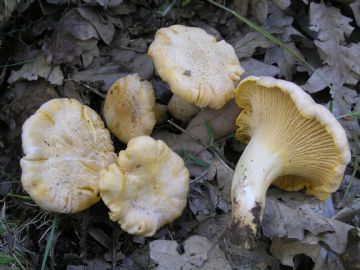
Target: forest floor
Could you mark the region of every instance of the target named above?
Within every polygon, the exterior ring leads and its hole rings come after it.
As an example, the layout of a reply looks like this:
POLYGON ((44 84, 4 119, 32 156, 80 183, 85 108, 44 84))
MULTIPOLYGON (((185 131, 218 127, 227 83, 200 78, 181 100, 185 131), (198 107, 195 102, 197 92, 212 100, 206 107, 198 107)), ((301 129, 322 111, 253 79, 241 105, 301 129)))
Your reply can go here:
MULTIPOLYGON (((184 0, 133 0, 32 0, 24 1, 12 0, 0 2, 0 188, 1 200, 0 223, 0 269, 65 269, 69 270, 126 269, 360 269, 360 172, 359 168, 360 150, 360 96, 360 1, 254 0, 217 1, 260 26, 262 33, 257 31, 223 8, 208 1, 184 0), (348 135, 352 158, 339 189, 323 202, 301 192, 286 192, 273 187, 268 190, 260 243, 255 249, 245 250, 229 242, 229 226, 231 219, 231 204, 229 200, 229 191, 234 168, 245 146, 234 138, 234 113, 239 113, 232 102, 220 110, 203 109, 188 124, 169 118, 169 122, 156 126, 153 137, 164 139, 174 150, 181 150, 191 174, 190 190, 187 207, 180 218, 159 230, 153 237, 147 238, 127 234, 115 223, 109 220, 107 207, 101 202, 78 214, 54 214, 39 208, 22 188, 20 161, 23 155, 21 144, 22 123, 48 100, 61 97, 74 98, 91 107, 101 115, 105 95, 112 84, 119 78, 131 73, 138 73, 142 79, 150 81, 155 89, 157 103, 167 105, 172 94, 167 84, 160 79, 147 52, 157 30, 175 24, 200 27, 219 40, 223 39, 232 45, 245 71, 241 78, 249 75, 274 77, 294 82, 303 88, 316 102, 325 106, 336 116, 348 135), (267 39, 265 32, 271 34, 273 38, 267 39)), ((112 137, 117 152, 126 148, 116 138, 112 137)))

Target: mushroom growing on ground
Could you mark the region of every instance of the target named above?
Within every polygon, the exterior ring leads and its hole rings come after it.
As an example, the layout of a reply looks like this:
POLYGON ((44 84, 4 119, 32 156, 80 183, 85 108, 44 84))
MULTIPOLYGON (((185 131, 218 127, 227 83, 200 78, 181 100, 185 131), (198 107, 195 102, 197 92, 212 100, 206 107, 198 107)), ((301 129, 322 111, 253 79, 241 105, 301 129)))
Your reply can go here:
POLYGON ((169 112, 176 118, 181 119, 189 119, 192 115, 190 114, 196 113, 195 106, 202 107, 208 106, 214 109, 221 109, 229 99, 233 98, 236 85, 243 71, 236 55, 233 47, 224 40, 217 42, 215 37, 211 36, 202 29, 194 27, 189 27, 181 25, 174 25, 169 27, 158 30, 152 43, 149 48, 148 53, 154 62, 157 71, 160 77, 170 85, 170 88, 174 95, 173 99, 180 99, 175 101, 170 100, 169 112), (182 109, 181 104, 190 103, 187 109, 182 109), (190 105, 193 110, 188 110, 190 105))
POLYGON ((24 188, 39 206, 50 211, 64 213, 74 213, 84 210, 100 200, 99 193, 99 184, 100 171, 117 160, 108 130, 104 128, 104 123, 96 112, 74 99, 64 99, 52 99, 42 105, 30 118, 25 121, 22 132, 22 145, 25 156, 20 161, 22 172, 21 180, 24 188))
POLYGON ((139 74, 131 74, 116 81, 111 87, 106 96, 103 112, 106 123, 110 131, 121 141, 126 144, 132 138, 142 135, 150 135, 156 123, 155 104, 155 92, 150 82, 144 80, 140 80, 139 74))
POLYGON ((101 172, 100 189, 102 199, 110 210, 109 215, 111 220, 118 222, 123 230, 129 233, 144 236, 152 236, 162 226, 172 222, 181 215, 186 205, 189 188, 189 172, 185 166, 184 161, 161 140, 155 140, 148 136, 139 136, 129 141, 127 148, 119 153, 118 164, 111 164, 108 169, 101 172))
POLYGON ((296 191, 305 188, 307 193, 316 197, 321 200, 325 200, 331 193, 337 190, 342 180, 344 171, 351 157, 346 135, 344 130, 333 115, 323 106, 315 103, 310 96, 299 87, 293 83, 268 77, 256 77, 250 76, 240 82, 235 93, 235 99, 238 106, 243 109, 236 122, 238 128, 235 137, 248 144, 236 166, 232 184, 232 230, 236 242, 246 248, 250 248, 256 245, 265 202, 265 197, 268 187, 272 184, 289 191, 296 191))

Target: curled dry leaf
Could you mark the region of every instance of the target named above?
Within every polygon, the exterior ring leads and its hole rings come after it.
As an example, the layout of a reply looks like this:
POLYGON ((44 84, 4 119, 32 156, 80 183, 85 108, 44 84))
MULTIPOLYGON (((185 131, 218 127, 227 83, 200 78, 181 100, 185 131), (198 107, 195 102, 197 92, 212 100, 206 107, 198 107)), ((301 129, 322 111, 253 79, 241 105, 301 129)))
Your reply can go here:
POLYGON ((354 228, 353 226, 334 220, 323 217, 312 213, 299 210, 295 210, 269 197, 266 201, 266 207, 263 219, 262 229, 265 236, 272 238, 284 237, 297 239, 304 243, 312 244, 317 243, 324 243, 333 251, 340 254, 344 252, 346 248, 349 231, 354 228))
POLYGON ((270 250, 272 254, 280 260, 283 265, 291 266, 295 269, 300 269, 296 267, 297 260, 297 256, 304 254, 311 258, 314 265, 312 269, 315 270, 327 269, 332 270, 343 270, 344 268, 340 260, 333 252, 329 251, 325 248, 318 244, 308 244, 300 242, 296 240, 284 238, 277 238, 272 241, 271 249, 270 250))

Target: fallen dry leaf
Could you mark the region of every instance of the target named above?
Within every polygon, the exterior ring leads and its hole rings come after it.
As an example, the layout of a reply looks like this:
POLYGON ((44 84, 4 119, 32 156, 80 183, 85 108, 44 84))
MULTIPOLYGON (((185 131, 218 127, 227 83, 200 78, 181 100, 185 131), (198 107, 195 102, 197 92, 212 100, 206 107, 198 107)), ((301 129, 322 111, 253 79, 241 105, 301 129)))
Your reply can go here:
POLYGON ((296 239, 303 243, 313 244, 318 243, 324 243, 335 252, 339 254, 343 253, 346 248, 348 236, 348 232, 355 227, 344 223, 317 215, 312 213, 299 210, 295 210, 282 203, 270 198, 267 198, 266 203, 266 208, 263 219, 262 226, 264 235, 270 238, 277 238, 284 237, 296 239))
POLYGON ((94 26, 97 31, 98 34, 105 43, 109 45, 111 42, 115 33, 115 29, 114 25, 110 22, 104 20, 104 18, 100 17, 99 11, 95 9, 88 7, 79 7, 78 10, 82 17, 86 19, 94 26))
POLYGON ((347 46, 344 45, 345 37, 349 36, 354 29, 350 24, 351 19, 341 14, 340 9, 333 7, 328 7, 322 2, 318 3, 312 2, 309 9, 310 29, 318 34, 314 42, 318 49, 320 56, 329 67, 323 66, 318 68, 304 87, 308 90, 315 92, 314 88, 321 90, 325 88, 329 82, 333 84, 335 91, 331 94, 336 95, 336 89, 341 88, 345 83, 352 85, 356 84, 359 78, 360 65, 355 59, 359 52, 359 48, 360 44, 351 44, 347 46), (320 83, 321 87, 317 84, 320 83), (319 81, 325 81, 322 83, 319 81))
POLYGON ((225 256, 218 246, 212 243, 204 237, 195 235, 194 235, 189 238, 180 246, 176 241, 162 240, 157 240, 150 242, 149 246, 150 248, 150 258, 159 264, 156 269, 166 270, 166 269, 170 270, 201 269, 232 269, 225 256))
POLYGON ((97 44, 99 37, 95 27, 86 19, 80 14, 79 10, 75 8, 67 12, 61 19, 52 35, 50 43, 44 44, 43 49, 44 54, 52 61, 56 64, 71 62, 75 57, 80 55, 85 52, 92 50, 97 44))
POLYGON ((360 3, 359 1, 355 1, 349 5, 353 12, 357 25, 360 26, 360 3))
MULTIPOLYGON (((323 247, 318 244, 309 244, 303 243, 293 239, 281 238, 275 238, 272 242, 270 250, 273 255, 280 260, 283 265, 291 266, 295 268, 292 269, 300 269, 295 266, 296 262, 296 257, 300 255, 304 254, 311 258, 314 264, 312 270, 320 270, 324 269, 333 270, 340 270, 344 269, 344 268, 340 260, 331 252, 329 252, 323 247)), ((311 265, 301 266, 304 267, 311 267, 311 265)))
POLYGON ((229 43, 234 47, 236 54, 237 55, 239 59, 251 57, 255 52, 257 48, 265 48, 263 49, 269 48, 274 46, 271 42, 258 32, 250 32, 244 35, 239 33, 234 35, 235 36, 229 39, 229 43))
POLYGON ((289 7, 291 3, 291 1, 289 0, 272 0, 272 1, 278 8, 283 10, 289 7))
POLYGON ((321 201, 312 196, 307 195, 302 192, 285 192, 276 188, 268 190, 267 195, 274 199, 279 200, 285 203, 285 204, 293 209, 296 209, 305 211, 315 213, 324 217, 328 218, 332 218, 335 214, 334 206, 332 201, 332 197, 329 197, 326 201, 321 201))
POLYGON ((256 58, 248 58, 246 59, 241 61, 241 65, 244 69, 245 71, 241 78, 245 78, 250 75, 255 76, 269 76, 274 77, 279 74, 279 68, 276 66, 264 63, 255 59, 256 58))
POLYGON ((8 79, 8 83, 13 83, 17 81, 22 79, 30 81, 34 81, 40 79, 38 78, 43 78, 48 81, 52 84, 57 85, 62 85, 64 78, 64 76, 61 70, 59 65, 53 66, 46 59, 43 55, 39 54, 32 62, 25 64, 18 70, 12 70, 10 77, 8 79))
POLYGON ((214 139, 218 139, 228 135, 236 130, 235 121, 239 114, 239 110, 233 101, 229 101, 221 110, 207 109, 209 108, 204 109, 193 118, 186 128, 186 132, 192 135, 199 140, 203 145, 199 144, 195 139, 184 133, 180 134, 179 135, 167 132, 157 132, 153 134, 155 138, 163 139, 171 148, 176 150, 183 149, 186 151, 190 151, 194 153, 198 153, 204 150, 204 145, 209 144, 209 134, 205 122, 207 121, 214 131, 214 139))

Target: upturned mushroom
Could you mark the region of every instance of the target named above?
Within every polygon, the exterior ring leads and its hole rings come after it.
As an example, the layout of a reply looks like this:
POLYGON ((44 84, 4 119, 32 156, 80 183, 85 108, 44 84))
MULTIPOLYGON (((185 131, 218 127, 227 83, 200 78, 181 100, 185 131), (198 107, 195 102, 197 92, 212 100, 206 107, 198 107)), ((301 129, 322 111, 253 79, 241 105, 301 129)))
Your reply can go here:
POLYGON ((287 191, 296 191, 305 188, 307 194, 312 195, 323 201, 332 193, 337 190, 342 180, 344 171, 351 157, 347 138, 344 130, 333 115, 323 106, 315 103, 310 96, 299 87, 293 83, 268 77, 256 77, 250 76, 240 82, 235 93, 236 104, 243 109, 236 122, 238 128, 235 136, 240 140, 248 144, 238 162, 235 171, 232 183, 232 231, 236 242, 246 248, 250 248, 256 245, 264 208, 266 192, 271 183, 287 191))
POLYGON ((175 117, 182 120, 187 119, 197 112, 196 107, 209 107, 215 109, 219 109, 224 106, 227 101, 234 97, 234 91, 240 77, 243 72, 238 59, 232 46, 223 40, 218 42, 214 36, 210 35, 200 28, 183 26, 184 25, 174 25, 158 30, 152 43, 149 48, 148 53, 154 62, 157 71, 160 77, 170 85, 170 90, 174 93, 174 97, 170 100, 169 107, 169 111, 175 117), (182 109, 185 104, 190 104, 183 109, 182 109))
POLYGON ((21 180, 23 187, 40 207, 50 211, 64 213, 74 213, 84 210, 100 200, 99 191, 99 183, 100 171, 117 160, 108 130, 104 128, 104 123, 96 112, 74 99, 64 99, 52 99, 45 103, 29 118, 25 121, 22 131, 22 145, 25 156, 20 161, 22 171, 21 180))
POLYGON ((111 220, 118 222, 123 230, 129 233, 144 236, 152 236, 162 226, 172 222, 181 215, 186 205, 189 188, 189 172, 185 166, 184 161, 161 140, 155 140, 148 136, 139 136, 129 141, 126 150, 120 151, 117 164, 111 164, 108 169, 101 172, 100 189, 102 199, 110 210, 109 215, 111 220))
POLYGON ((108 128, 119 140, 126 144, 132 138, 143 135, 150 135, 156 123, 155 102, 155 92, 150 82, 143 80, 141 80, 138 74, 131 74, 116 81, 111 87, 106 96, 103 111, 104 117, 108 128))

